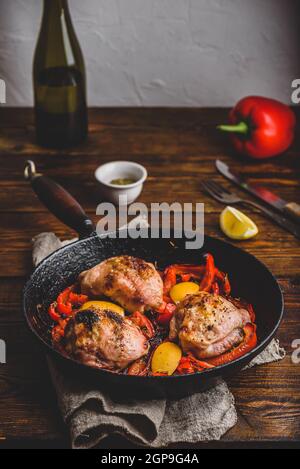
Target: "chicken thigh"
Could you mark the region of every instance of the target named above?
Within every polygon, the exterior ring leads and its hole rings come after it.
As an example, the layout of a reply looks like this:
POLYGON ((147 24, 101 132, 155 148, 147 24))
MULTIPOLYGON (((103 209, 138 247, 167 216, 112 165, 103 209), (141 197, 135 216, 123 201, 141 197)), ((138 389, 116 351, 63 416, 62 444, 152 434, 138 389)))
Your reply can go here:
POLYGON ((149 349, 149 344, 141 329, 128 319, 112 311, 98 308, 79 311, 68 323, 66 327, 64 340, 66 352, 79 361, 89 366, 117 371, 125 369, 131 363, 147 354, 149 349))
POLYGON ((118 303, 128 311, 132 313, 136 311, 143 312, 149 308, 156 309, 162 305, 163 301, 163 283, 161 278, 154 265, 137 258, 129 256, 121 256, 108 259, 97 265, 93 268, 80 274, 79 281, 82 293, 94 297, 98 297, 104 295, 118 303))
POLYGON ((227 299, 221 296, 202 292, 196 295, 189 295, 179 304, 176 312, 170 323, 170 332, 169 336, 171 340, 178 339, 182 349, 186 353, 191 352, 197 359, 203 359, 215 357, 223 354, 230 350, 235 346, 241 343, 244 337, 243 328, 247 323, 251 323, 250 313, 245 309, 240 309, 227 299))

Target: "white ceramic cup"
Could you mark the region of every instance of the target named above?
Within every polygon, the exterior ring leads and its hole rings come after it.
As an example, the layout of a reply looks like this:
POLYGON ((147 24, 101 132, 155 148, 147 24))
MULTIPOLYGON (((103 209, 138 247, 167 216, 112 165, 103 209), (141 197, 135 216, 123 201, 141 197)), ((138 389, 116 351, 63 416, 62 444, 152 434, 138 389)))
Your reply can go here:
POLYGON ((116 161, 107 163, 97 168, 95 172, 95 177, 100 186, 101 192, 105 200, 117 205, 121 202, 121 205, 127 203, 128 205, 134 202, 138 198, 142 191, 144 182, 147 178, 147 170, 141 165, 137 163, 128 161, 116 161), (131 179, 135 181, 133 184, 123 185, 112 184, 111 181, 118 179, 131 179), (126 202, 124 202, 124 198, 120 198, 120 196, 127 196, 126 202))

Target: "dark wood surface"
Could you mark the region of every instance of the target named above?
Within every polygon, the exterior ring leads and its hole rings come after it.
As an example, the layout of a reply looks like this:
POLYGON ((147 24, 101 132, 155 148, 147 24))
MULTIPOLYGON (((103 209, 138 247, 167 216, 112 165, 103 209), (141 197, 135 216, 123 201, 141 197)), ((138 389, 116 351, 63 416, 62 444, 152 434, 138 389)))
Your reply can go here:
MULTIPOLYGON (((203 178, 212 177, 217 181, 224 182, 214 169, 214 162, 217 157, 225 160, 252 180, 266 185, 288 200, 300 203, 300 166, 299 139, 285 156, 263 162, 246 161, 235 156, 226 141, 215 130, 215 125, 226 120, 227 110, 207 109, 196 110, 122 109, 90 110, 90 138, 86 144, 68 151, 45 150, 35 144, 32 114, 30 110, 1 108, 0 113, 0 211, 1 215, 0 280, 0 339, 7 341, 7 365, 0 365, 0 447, 13 446, 54 447, 68 446, 68 435, 60 416, 44 357, 40 352, 26 328, 21 314, 21 294, 25 280, 32 270, 31 259, 31 237, 42 231, 52 231, 66 239, 74 235, 43 208, 23 179, 24 161, 30 157, 34 159, 39 169, 66 187, 82 204, 90 216, 96 221, 95 210, 98 200, 93 175, 95 168, 104 162, 116 159, 128 159, 142 163, 149 170, 149 178, 140 200, 144 202, 189 202, 204 201, 206 205, 206 233, 223 238, 218 226, 218 219, 222 206, 202 193, 200 183, 203 178)), ((242 246, 267 264, 279 280, 284 292, 286 304, 284 320, 278 334, 281 343, 289 354, 282 362, 255 368, 241 373, 228 383, 235 396, 239 417, 238 425, 224 437, 222 442, 209 445, 215 447, 235 447, 244 444, 272 446, 300 445, 300 366, 291 362, 292 342, 300 337, 300 242, 259 215, 249 212, 259 226, 260 232, 256 239, 244 242, 242 246)), ((104 443, 104 447, 126 447, 125 443, 113 438, 104 443)))

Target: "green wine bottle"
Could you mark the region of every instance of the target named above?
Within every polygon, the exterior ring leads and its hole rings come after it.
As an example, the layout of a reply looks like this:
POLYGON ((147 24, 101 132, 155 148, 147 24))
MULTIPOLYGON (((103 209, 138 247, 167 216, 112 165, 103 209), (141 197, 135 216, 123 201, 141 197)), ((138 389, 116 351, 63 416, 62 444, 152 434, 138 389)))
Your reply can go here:
POLYGON ((48 147, 61 148, 75 145, 85 140, 87 135, 88 123, 86 99, 86 81, 84 61, 80 47, 72 23, 67 0, 44 0, 44 8, 42 22, 34 59, 33 71, 36 129, 38 143, 48 147))

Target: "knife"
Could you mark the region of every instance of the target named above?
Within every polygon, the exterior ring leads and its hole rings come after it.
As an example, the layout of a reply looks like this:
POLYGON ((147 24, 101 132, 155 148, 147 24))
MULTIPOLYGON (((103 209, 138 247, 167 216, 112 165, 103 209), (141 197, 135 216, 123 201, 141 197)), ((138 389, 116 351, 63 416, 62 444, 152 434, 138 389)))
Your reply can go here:
POLYGON ((252 195, 261 200, 268 205, 274 208, 284 214, 290 217, 299 224, 300 222, 300 205, 296 203, 292 202, 288 203, 272 192, 262 186, 255 184, 251 184, 246 181, 242 176, 237 173, 231 171, 228 165, 220 160, 216 160, 216 166, 219 172, 228 179, 233 182, 241 188, 245 190, 252 195))

